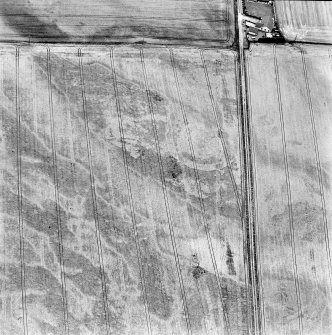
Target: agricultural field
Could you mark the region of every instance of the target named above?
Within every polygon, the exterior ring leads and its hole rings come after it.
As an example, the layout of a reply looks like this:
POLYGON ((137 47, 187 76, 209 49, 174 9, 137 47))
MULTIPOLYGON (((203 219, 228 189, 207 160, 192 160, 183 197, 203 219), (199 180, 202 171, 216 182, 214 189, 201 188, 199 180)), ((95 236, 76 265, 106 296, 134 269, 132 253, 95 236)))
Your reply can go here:
POLYGON ((276 17, 281 31, 284 37, 288 41, 307 42, 314 43, 324 43, 328 44, 332 43, 332 1, 290 0, 274 0, 276 17))
POLYGON ((255 194, 258 257, 259 261, 262 326, 264 335, 300 334, 325 335, 332 333, 331 262, 330 254, 332 201, 331 181, 332 173, 332 96, 327 93, 332 91, 331 49, 326 46, 298 44, 293 46, 269 45, 254 45, 247 53, 247 62, 248 94, 252 128, 250 133, 254 160, 255 194))
MULTIPOLYGON (((216 50, 116 47, 112 49, 101 47, 61 47, 29 46, 17 48, 7 45, 0 49, 0 92, 1 96, 0 157, 1 166, 0 245, 1 296, 0 322, 3 334, 204 334, 248 334, 247 289, 243 251, 241 163, 236 74, 238 68, 234 51, 216 50)), ((315 261, 322 255, 315 248, 315 261)))
POLYGON ((83 5, 81 0, 58 1, 54 0, 3 0, 0 4, 0 41, 59 42, 107 43, 112 42, 137 43, 175 44, 188 45, 198 44, 206 46, 230 46, 234 40, 234 5, 233 0, 212 1, 198 0, 143 0, 139 1, 135 0, 86 0, 83 5))

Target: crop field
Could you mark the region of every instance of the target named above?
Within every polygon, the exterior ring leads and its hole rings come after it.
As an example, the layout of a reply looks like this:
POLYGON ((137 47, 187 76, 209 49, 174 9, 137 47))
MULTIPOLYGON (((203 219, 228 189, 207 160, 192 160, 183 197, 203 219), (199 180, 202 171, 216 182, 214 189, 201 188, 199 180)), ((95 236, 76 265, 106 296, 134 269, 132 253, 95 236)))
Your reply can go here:
POLYGON ((311 46, 303 44, 290 46, 256 45, 247 53, 248 71, 248 91, 252 125, 251 135, 254 160, 256 216, 260 278, 261 310, 264 334, 317 334, 326 335, 332 333, 331 263, 330 252, 332 205, 331 179, 332 175, 332 96, 327 93, 332 91, 332 83, 331 50, 324 46, 311 46))
POLYGON ((292 41, 316 43, 332 43, 332 1, 292 0, 277 0, 274 1, 277 20, 281 31, 287 41, 292 41))
POLYGON ((104 0, 85 1, 77 0, 58 1, 52 0, 3 0, 0 4, 0 40, 5 41, 15 40, 37 42, 77 42, 94 43, 117 42, 129 42, 190 45, 199 44, 206 46, 227 46, 232 44, 234 40, 234 5, 233 0, 212 1, 198 0, 118 0, 114 1, 104 0))
MULTIPOLYGON (((0 234, 1 304, 0 322, 3 334, 221 334, 248 334, 246 283, 243 252, 241 164, 236 76, 237 66, 235 54, 231 51, 117 47, 113 49, 104 48, 48 47, 41 46, 21 47, 3 46, 0 51, 0 82, 1 106, 0 148, 1 176, 0 234)), ((315 248, 317 262, 321 254, 315 248)))

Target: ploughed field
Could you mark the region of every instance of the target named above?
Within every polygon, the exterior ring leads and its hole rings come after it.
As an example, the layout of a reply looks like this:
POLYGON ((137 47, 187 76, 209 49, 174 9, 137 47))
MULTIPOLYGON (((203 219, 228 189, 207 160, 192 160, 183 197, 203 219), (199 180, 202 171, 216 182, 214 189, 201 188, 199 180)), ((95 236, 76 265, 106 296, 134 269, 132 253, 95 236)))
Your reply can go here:
POLYGON ((287 41, 318 43, 332 44, 332 1, 323 1, 319 0, 315 1, 311 0, 274 0, 276 18, 282 34, 287 41))
MULTIPOLYGON (((117 47, 113 49, 105 48, 48 47, 41 46, 21 47, 3 46, 0 51, 1 136, 0 149, 1 174, 0 181, 0 206, 1 332, 7 334, 248 334, 248 319, 243 248, 240 138, 236 76, 237 68, 236 55, 231 51, 117 47)), ((315 261, 319 261, 323 252, 313 245, 315 261)))
POLYGON ((190 45, 194 44, 222 46, 230 46, 234 40, 234 7, 233 0, 212 1, 198 0, 140 0, 96 0, 92 1, 70 0, 65 1, 47 0, 5 0, 0 2, 0 40, 10 41, 15 40, 26 41, 77 42, 93 43, 112 42, 145 42, 163 44, 173 44, 190 45))
POLYGON ((311 46, 303 44, 291 46, 256 45, 247 53, 249 106, 252 127, 251 131, 252 147, 254 160, 255 192, 257 243, 260 274, 259 278, 263 334, 323 334, 331 334, 332 329, 331 268, 330 246, 331 234, 332 202, 331 182, 332 172, 332 99, 331 95, 332 85, 331 50, 326 46, 311 46))

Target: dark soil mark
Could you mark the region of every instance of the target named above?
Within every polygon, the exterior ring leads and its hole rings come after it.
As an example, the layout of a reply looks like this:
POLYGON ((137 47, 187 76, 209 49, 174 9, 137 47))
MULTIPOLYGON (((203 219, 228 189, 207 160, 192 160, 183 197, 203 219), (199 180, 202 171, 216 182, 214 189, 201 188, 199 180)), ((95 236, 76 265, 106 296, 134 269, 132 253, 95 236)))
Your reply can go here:
POLYGON ((224 299, 224 308, 225 312, 229 317, 229 323, 232 330, 232 334, 249 334, 248 327, 248 308, 246 298, 247 300, 247 293, 245 285, 237 282, 230 278, 222 278, 222 296, 224 299))
POLYGON ((182 174, 182 170, 181 167, 178 162, 177 159, 172 156, 169 156, 164 159, 164 160, 165 171, 166 177, 175 179, 182 174))
POLYGON ((169 287, 167 278, 169 273, 171 273, 171 268, 168 267, 162 264, 160 255, 146 242, 142 248, 143 253, 143 257, 142 261, 145 280, 146 290, 146 296, 149 307, 149 311, 153 314, 160 318, 164 320, 168 320, 172 316, 174 300, 173 296, 166 291, 169 287))
POLYGON ((0 12, 4 15, 4 19, 8 26, 9 26, 17 32, 23 37, 29 38, 32 37, 46 38, 49 37, 61 37, 61 40, 64 41, 68 39, 69 35, 61 30, 56 24, 49 22, 46 23, 42 21, 36 16, 31 14, 25 9, 21 6, 15 8, 15 5, 11 6, 7 5, 1 5, 0 12))
POLYGON ((192 272, 193 277, 196 279, 198 279, 203 275, 207 273, 207 272, 208 271, 203 268, 197 265, 198 266, 195 266, 192 272))
POLYGON ((227 249, 226 254, 227 258, 226 262, 228 269, 229 276, 230 275, 236 275, 236 273, 234 265, 233 254, 229 244, 227 242, 227 249))
POLYGON ((150 91, 150 93, 154 101, 159 102, 163 101, 163 98, 156 92, 150 91))

